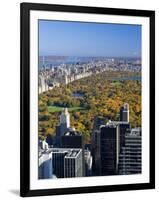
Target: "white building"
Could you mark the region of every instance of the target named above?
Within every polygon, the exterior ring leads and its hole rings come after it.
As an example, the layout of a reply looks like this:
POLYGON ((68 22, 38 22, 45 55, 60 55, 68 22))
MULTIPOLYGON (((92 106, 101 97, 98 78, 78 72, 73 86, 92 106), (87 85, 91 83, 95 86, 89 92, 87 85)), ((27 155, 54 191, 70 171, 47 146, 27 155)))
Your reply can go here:
POLYGON ((53 174, 52 159, 52 152, 46 151, 48 152, 44 151, 46 152, 40 152, 39 155, 38 174, 38 178, 41 179, 48 179, 53 178, 53 174))
POLYGON ((67 127, 65 128, 69 128, 70 126, 70 115, 67 108, 64 108, 64 109, 61 115, 60 116, 60 125, 63 124, 67 127))

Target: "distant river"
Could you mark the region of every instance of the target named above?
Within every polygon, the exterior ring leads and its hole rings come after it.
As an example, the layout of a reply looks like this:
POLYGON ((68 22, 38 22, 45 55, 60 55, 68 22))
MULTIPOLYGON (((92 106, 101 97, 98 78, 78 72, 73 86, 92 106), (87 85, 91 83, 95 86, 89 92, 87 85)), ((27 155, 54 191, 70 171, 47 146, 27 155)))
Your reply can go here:
POLYGON ((82 93, 77 92, 73 92, 72 95, 73 97, 78 98, 83 98, 84 96, 84 94, 82 93))
POLYGON ((108 77, 108 80, 115 80, 119 81, 126 80, 141 81, 141 77, 137 76, 134 76, 130 77, 113 77, 109 79, 108 77))

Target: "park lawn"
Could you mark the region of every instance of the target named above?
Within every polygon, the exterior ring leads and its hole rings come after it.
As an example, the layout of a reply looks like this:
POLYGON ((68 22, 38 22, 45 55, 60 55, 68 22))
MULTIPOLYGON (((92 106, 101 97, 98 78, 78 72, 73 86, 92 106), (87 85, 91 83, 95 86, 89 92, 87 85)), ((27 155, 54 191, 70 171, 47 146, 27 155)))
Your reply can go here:
MULTIPOLYGON (((48 111, 51 113, 58 112, 62 111, 63 107, 55 106, 48 106, 48 111)), ((68 111, 70 112, 74 111, 83 110, 86 108, 80 107, 72 107, 68 108, 68 111)))

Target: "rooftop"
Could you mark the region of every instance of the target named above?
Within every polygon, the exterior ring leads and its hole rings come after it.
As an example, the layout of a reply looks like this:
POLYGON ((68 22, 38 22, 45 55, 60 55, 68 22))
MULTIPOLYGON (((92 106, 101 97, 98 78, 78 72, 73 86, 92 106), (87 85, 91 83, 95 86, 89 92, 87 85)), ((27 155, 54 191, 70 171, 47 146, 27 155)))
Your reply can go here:
POLYGON ((67 153, 69 154, 66 154, 65 158, 76 158, 78 154, 83 150, 79 149, 77 150, 72 150, 67 153))
POLYGON ((74 131, 70 129, 70 130, 63 135, 67 136, 81 136, 81 133, 74 131))
POLYGON ((51 153, 65 153, 65 155, 66 153, 65 158, 76 158, 78 154, 82 151, 82 149, 70 148, 52 148, 52 150, 49 150, 53 152, 51 153))
POLYGON ((106 124, 110 125, 108 124, 112 125, 111 124, 117 125, 124 124, 129 124, 129 122, 123 121, 110 121, 112 120, 108 121, 109 122, 106 124))

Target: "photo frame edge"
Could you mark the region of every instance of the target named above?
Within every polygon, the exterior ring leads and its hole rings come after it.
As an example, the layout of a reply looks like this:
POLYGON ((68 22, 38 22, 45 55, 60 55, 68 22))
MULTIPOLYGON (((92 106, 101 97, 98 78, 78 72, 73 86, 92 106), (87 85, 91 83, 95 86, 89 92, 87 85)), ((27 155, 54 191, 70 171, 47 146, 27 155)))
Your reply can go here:
POLYGON ((151 189, 155 189, 155 114, 154 116, 155 110, 155 11, 145 10, 117 9, 119 8, 103 8, 79 6, 63 5, 44 4, 26 3, 20 3, 20 27, 21 25, 20 34, 20 94, 20 150, 20 196, 24 197, 29 196, 36 196, 68 194, 87 193, 97 192, 120 191, 128 190, 151 189), (142 12, 142 16, 150 17, 150 90, 150 132, 154 132, 154 134, 150 134, 150 183, 132 184, 101 186, 83 187, 55 189, 34 190, 30 190, 30 169, 29 171, 30 163, 30 156, 29 152, 30 148, 30 138, 29 134, 30 125, 29 120, 30 122, 29 110, 30 112, 30 78, 29 74, 30 70, 29 60, 30 46, 29 42, 30 40, 29 32, 30 22, 30 10, 38 10, 43 7, 50 7, 57 7, 63 11, 63 7, 69 9, 76 8, 81 9, 80 12, 83 13, 82 8, 89 10, 94 9, 91 11, 99 10, 105 12, 109 10, 114 12, 115 11, 119 11, 118 15, 122 15, 121 12, 125 11, 129 12, 135 16, 137 12, 142 12))

